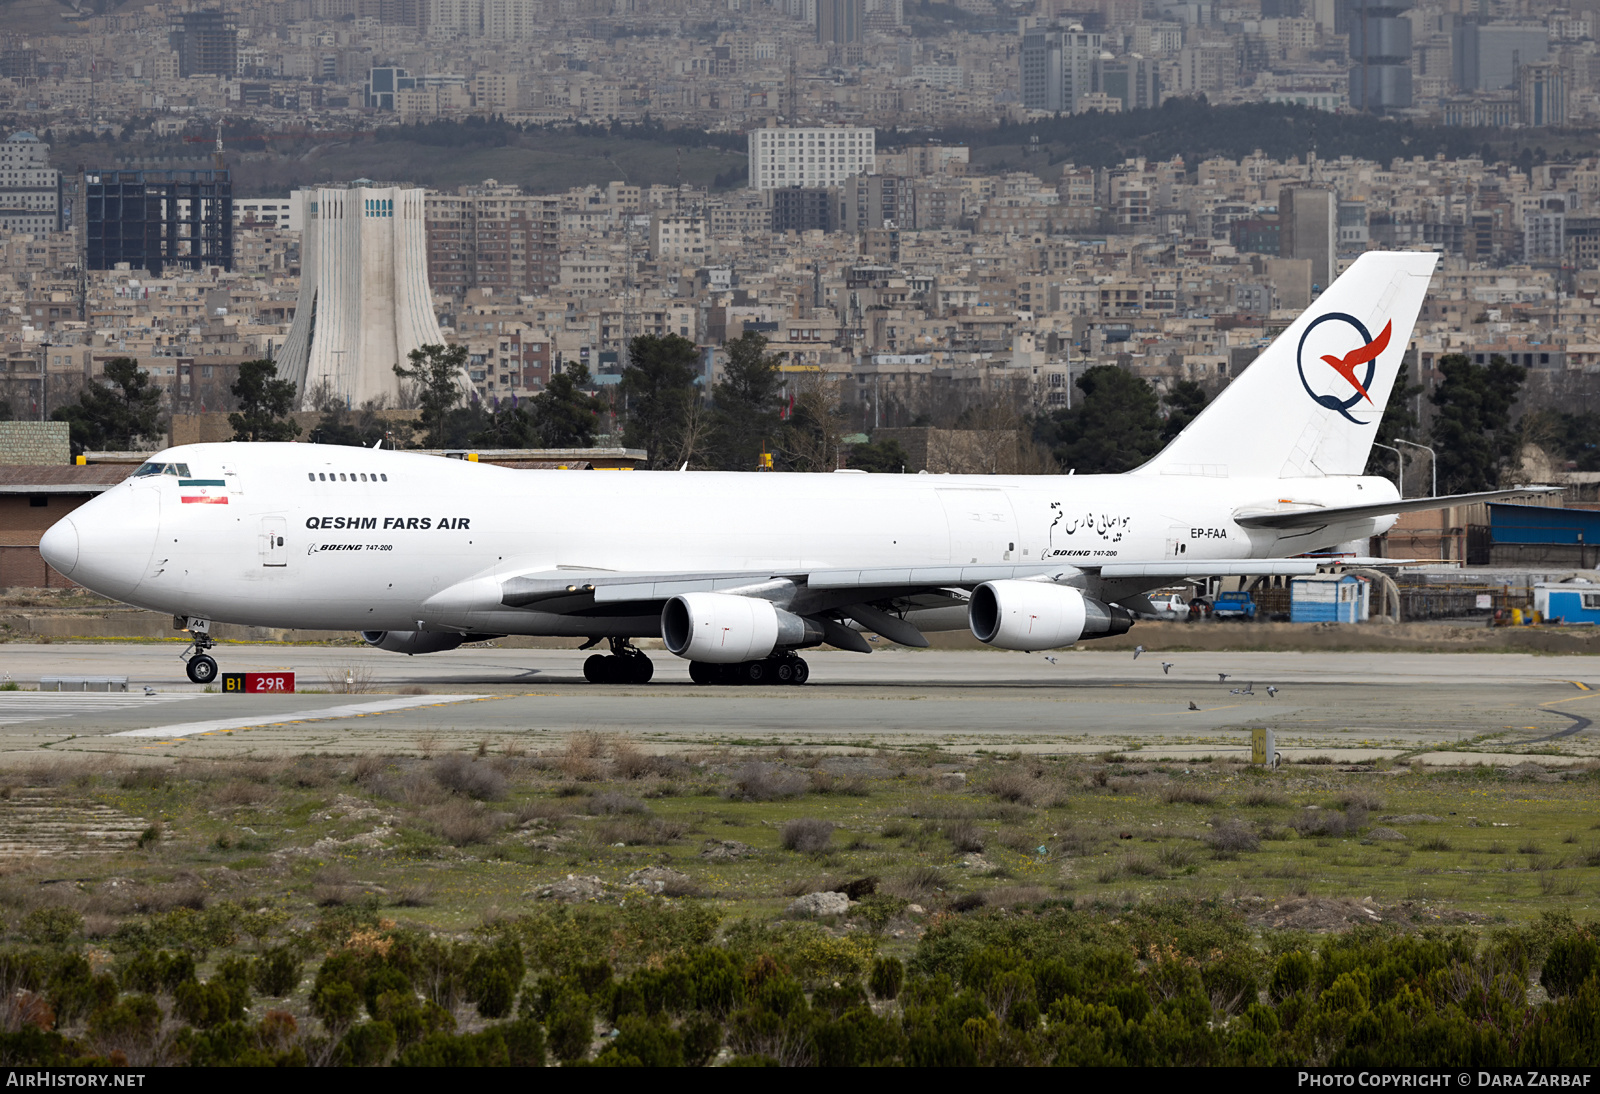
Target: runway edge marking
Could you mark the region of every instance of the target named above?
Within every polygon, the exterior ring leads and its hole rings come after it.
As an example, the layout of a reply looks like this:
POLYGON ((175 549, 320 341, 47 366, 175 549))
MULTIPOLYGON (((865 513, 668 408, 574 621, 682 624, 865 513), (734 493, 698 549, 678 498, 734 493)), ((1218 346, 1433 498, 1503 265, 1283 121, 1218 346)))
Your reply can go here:
POLYGON ((316 720, 336 719, 397 711, 427 706, 440 706, 492 697, 467 694, 442 698, 437 695, 422 697, 392 699, 356 704, 350 704, 297 712, 289 719, 281 713, 184 723, 124 731, 107 735, 114 737, 182 737, 220 730, 249 728, 259 726, 316 720))

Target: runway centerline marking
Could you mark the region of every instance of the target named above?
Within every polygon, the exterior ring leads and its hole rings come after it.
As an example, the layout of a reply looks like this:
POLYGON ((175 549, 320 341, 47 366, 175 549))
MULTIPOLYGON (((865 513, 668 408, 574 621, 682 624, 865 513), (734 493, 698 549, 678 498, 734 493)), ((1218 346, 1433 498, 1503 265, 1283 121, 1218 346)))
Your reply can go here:
POLYGON ((429 706, 439 706, 494 697, 478 695, 460 695, 444 697, 434 695, 426 697, 412 697, 382 700, 279 714, 268 714, 184 723, 124 731, 108 735, 115 737, 150 737, 177 738, 218 731, 378 714, 429 706))

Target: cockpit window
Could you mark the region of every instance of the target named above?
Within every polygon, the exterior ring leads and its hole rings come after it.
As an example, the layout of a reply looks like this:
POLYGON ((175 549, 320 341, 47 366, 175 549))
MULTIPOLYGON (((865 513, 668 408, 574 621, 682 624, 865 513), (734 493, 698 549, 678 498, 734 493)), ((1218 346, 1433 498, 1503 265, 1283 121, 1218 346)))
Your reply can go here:
POLYGON ((178 477, 190 477, 189 466, 185 463, 167 463, 150 461, 140 465, 131 477, 140 477, 156 475, 168 475, 178 477))

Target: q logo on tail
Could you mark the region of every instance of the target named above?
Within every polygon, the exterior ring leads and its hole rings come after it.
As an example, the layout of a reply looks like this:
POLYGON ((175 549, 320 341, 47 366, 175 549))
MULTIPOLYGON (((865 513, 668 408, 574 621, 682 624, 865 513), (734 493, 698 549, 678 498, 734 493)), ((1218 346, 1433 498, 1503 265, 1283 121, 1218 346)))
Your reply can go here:
POLYGON ((1375 340, 1360 321, 1346 313, 1327 313, 1310 323, 1301 337, 1297 353, 1297 365, 1303 386, 1317 404, 1334 411, 1357 426, 1369 424, 1353 417, 1349 411, 1362 401, 1375 406, 1368 390, 1376 374, 1378 357, 1389 347, 1393 322, 1388 322, 1375 340))

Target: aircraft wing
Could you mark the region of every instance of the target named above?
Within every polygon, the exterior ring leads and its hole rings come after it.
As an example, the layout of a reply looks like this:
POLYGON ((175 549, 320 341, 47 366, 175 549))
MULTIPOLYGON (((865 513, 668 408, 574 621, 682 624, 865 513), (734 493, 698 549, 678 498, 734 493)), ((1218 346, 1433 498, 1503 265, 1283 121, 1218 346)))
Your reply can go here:
POLYGON ((1095 573, 1105 578, 1181 578, 1199 576, 1260 576, 1316 573, 1317 559, 1186 559, 1082 566, 1049 564, 852 568, 806 568, 684 572, 634 572, 579 569, 546 570, 508 577, 499 583, 499 606, 568 614, 582 614, 617 607, 659 604, 684 593, 713 591, 799 600, 802 610, 831 610, 847 605, 936 594, 955 596, 988 581, 1023 580, 1062 582, 1095 573))
POLYGON ((1557 491, 1559 487, 1522 487, 1503 490, 1458 495, 1400 500, 1355 506, 1304 508, 1235 513, 1233 520, 1244 528, 1285 529, 1313 528, 1344 521, 1504 500, 1516 497, 1538 496, 1557 491))

